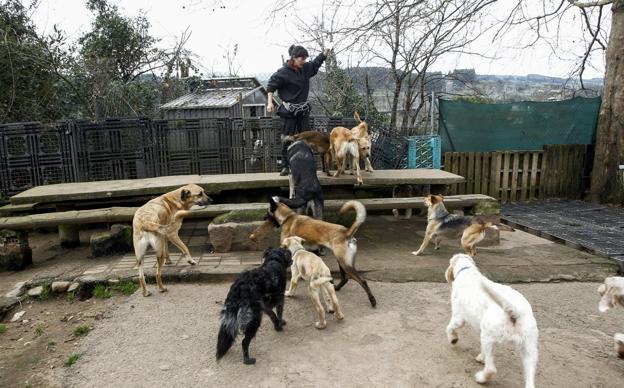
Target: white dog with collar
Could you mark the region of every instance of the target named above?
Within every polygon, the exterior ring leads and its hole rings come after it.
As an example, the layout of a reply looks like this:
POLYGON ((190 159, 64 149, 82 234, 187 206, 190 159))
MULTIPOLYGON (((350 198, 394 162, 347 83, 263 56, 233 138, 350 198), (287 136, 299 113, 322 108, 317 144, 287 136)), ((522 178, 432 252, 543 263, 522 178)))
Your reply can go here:
POLYGON ((458 340, 457 329, 462 327, 466 324, 480 331, 481 351, 476 360, 485 364, 485 368, 475 374, 475 380, 482 384, 488 382, 496 372, 493 354, 493 348, 495 344, 505 342, 514 342, 521 353, 525 382, 525 388, 533 388, 538 358, 538 329, 530 304, 520 293, 508 286, 502 285, 491 281, 481 274, 472 258, 465 254, 456 254, 450 260, 450 264, 446 272, 446 280, 452 284, 451 302, 452 306, 452 316, 447 328, 447 336, 450 343, 455 344, 458 340))

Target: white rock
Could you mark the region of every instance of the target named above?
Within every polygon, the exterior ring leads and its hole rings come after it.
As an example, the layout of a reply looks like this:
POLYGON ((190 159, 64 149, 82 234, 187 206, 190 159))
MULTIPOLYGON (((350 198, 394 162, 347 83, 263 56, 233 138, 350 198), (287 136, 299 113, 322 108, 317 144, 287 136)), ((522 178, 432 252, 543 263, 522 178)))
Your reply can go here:
POLYGON ((28 296, 35 297, 36 297, 40 296, 43 291, 43 286, 38 286, 33 288, 32 288, 27 292, 28 296))
POLYGON ((17 322, 25 313, 26 312, 22 310, 14 314, 14 315, 10 321, 11 322, 17 322))
POLYGON ((171 368, 170 367, 169 365, 161 365, 160 364, 159 369, 163 371, 167 371, 171 368))
POLYGON ((60 293, 67 291, 70 285, 70 282, 66 281, 55 281, 51 283, 51 288, 53 292, 60 293))
POLYGON ((80 284, 76 282, 72 283, 71 284, 67 290, 67 292, 72 292, 76 291, 80 284))
POLYGON ((111 284, 117 284, 119 283, 119 279, 108 279, 108 283, 111 284))
POLYGON ((26 282, 18 282, 11 291, 5 294, 5 297, 9 298, 21 296, 24 292, 26 282))

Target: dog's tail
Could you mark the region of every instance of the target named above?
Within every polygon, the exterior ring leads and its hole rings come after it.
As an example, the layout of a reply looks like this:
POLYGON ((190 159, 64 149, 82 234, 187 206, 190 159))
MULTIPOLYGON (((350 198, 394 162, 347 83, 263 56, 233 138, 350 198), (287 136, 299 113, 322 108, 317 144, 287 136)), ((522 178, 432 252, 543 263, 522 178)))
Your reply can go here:
POLYGON ((487 279, 482 279, 481 285, 486 294, 498 305, 502 308, 509 317, 509 318, 514 326, 520 317, 520 314, 517 308, 511 303, 494 288, 494 283, 487 279))
POLYGON ((329 282, 333 282, 333 278, 330 276, 320 276, 316 277, 313 277, 310 281, 310 286, 314 288, 315 288, 319 287, 325 283, 329 282))
POLYGON ((358 201, 352 200, 345 203, 341 208, 339 212, 341 214, 345 213, 347 210, 351 209, 355 210, 356 214, 356 219, 348 230, 347 233, 347 238, 353 237, 362 223, 366 220, 366 209, 362 203, 358 201))
POLYGON ((240 325, 239 324, 237 311, 228 309, 222 310, 220 318, 220 327, 218 335, 216 354, 216 359, 219 360, 224 356, 231 347, 234 342, 239 330, 240 325))
POLYGON ((486 222, 481 221, 477 219, 477 224, 481 226, 483 232, 484 230, 488 228, 496 229, 504 231, 515 232, 514 228, 508 225, 502 223, 486 222))

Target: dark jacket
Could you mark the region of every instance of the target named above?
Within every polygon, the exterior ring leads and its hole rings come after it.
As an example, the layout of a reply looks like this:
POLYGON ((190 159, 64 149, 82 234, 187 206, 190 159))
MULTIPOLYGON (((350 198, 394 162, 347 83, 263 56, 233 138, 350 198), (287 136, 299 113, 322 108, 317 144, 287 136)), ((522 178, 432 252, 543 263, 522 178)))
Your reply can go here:
POLYGON ((311 61, 305 63, 299 71, 295 71, 286 63, 271 76, 268 82, 267 88, 267 92, 273 92, 278 91, 281 100, 291 103, 302 103, 307 101, 309 92, 310 78, 317 74, 320 67, 326 59, 325 55, 322 53, 311 61))

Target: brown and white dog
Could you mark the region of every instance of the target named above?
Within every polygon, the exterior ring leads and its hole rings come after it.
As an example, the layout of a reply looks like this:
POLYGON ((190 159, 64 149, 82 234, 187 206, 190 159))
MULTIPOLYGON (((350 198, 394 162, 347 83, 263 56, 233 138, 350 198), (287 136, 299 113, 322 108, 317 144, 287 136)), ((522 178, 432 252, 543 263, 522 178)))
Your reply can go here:
POLYGON ((161 270, 164 263, 170 264, 168 245, 169 240, 180 249, 191 265, 197 264, 192 258, 189 250, 179 237, 178 232, 182 224, 182 218, 190 213, 189 209, 195 205, 205 206, 213 202, 199 185, 189 184, 151 200, 139 208, 135 213, 133 220, 133 241, 139 275, 139 280, 144 297, 152 294, 147 291, 143 268, 143 259, 149 245, 155 250, 157 261, 156 281, 160 293, 168 290, 163 286, 161 278, 161 270))
MULTIPOLYGON (((612 308, 619 306, 624 307, 624 277, 607 277, 604 282, 604 283, 599 286, 598 292, 601 296, 599 303, 599 312, 605 312, 612 308)), ((624 333, 615 333, 614 338, 615 350, 620 358, 624 358, 624 333)))
POLYGON ((466 325, 479 331, 480 335, 481 348, 476 360, 485 364, 484 368, 475 374, 475 380, 482 384, 487 383, 497 371, 494 361, 494 345, 505 342, 511 342, 517 345, 522 361, 525 383, 525 388, 534 388, 534 382, 538 359, 538 341, 539 331, 530 304, 523 295, 508 286, 493 282, 481 274, 472 258, 465 254, 455 254, 450 260, 445 276, 447 281, 452 284, 451 302, 452 310, 452 316, 446 329, 448 341, 452 344, 456 344, 458 340, 457 329, 466 325))
POLYGON ((479 222, 479 220, 473 217, 456 215, 448 212, 443 203, 444 196, 440 195, 428 195, 424 201, 428 209, 427 218, 428 223, 423 241, 419 249, 411 254, 420 255, 432 239, 436 250, 439 249, 440 240, 461 238, 461 244, 466 253, 474 257, 477 254, 475 246, 485 238, 485 233, 488 228, 510 231, 514 231, 514 229, 506 225, 489 222, 479 222))
MULTIPOLYGON (((281 228, 281 235, 280 242, 291 236, 300 236, 307 245, 318 245, 326 247, 332 251, 338 262, 342 281, 334 288, 338 292, 348 281, 347 276, 358 282, 366 292, 372 306, 376 307, 376 300, 367 284, 366 280, 362 278, 355 268, 355 256, 357 252, 357 242, 354 236, 360 226, 366 220, 366 210, 363 204, 354 200, 346 202, 340 210, 340 214, 352 209, 356 212, 356 218, 353 224, 348 228, 341 225, 335 224, 298 214, 287 205, 289 200, 275 196, 270 198, 270 206, 267 223, 272 222, 281 228)), ((257 236, 257 230, 251 236, 257 236)), ((258 230, 263 229, 259 226, 258 230)))
POLYGON ((331 152, 329 152, 330 146, 330 136, 328 132, 310 131, 304 131, 293 136, 294 141, 301 140, 308 144, 313 150, 321 155, 322 165, 322 171, 327 173, 330 177, 330 169, 332 158, 331 152))
POLYGON ((331 313, 335 312, 336 319, 340 320, 344 319, 334 287, 333 280, 330 270, 320 257, 311 252, 305 250, 303 243, 303 239, 297 236, 293 236, 287 238, 282 241, 282 247, 289 249, 292 255, 291 276, 290 286, 285 293, 286 296, 293 296, 299 280, 303 279, 308 282, 309 288, 309 295, 318 313, 319 319, 315 324, 316 329, 324 329, 326 326, 325 309, 320 300, 321 293, 323 293, 328 312, 331 313))
POLYGON ((360 159, 365 159, 365 169, 369 172, 374 172, 370 161, 371 141, 368 132, 368 124, 360 119, 359 115, 356 111, 354 117, 359 124, 351 129, 343 127, 337 127, 333 128, 330 134, 330 152, 336 163, 336 171, 333 176, 337 177, 344 172, 348 160, 351 164, 351 173, 353 174, 355 168, 358 185, 364 184, 361 176, 359 163, 360 159))

